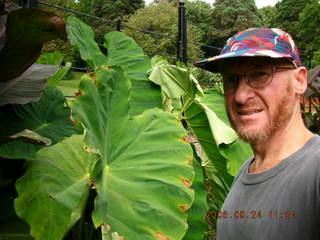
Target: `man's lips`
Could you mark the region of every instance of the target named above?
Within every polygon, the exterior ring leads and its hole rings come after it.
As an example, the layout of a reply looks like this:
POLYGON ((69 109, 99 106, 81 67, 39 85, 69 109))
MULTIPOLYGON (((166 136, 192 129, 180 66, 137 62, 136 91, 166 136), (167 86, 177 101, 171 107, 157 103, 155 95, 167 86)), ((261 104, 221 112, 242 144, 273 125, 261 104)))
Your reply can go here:
POLYGON ((262 109, 240 109, 242 110, 238 110, 237 113, 240 115, 249 115, 262 112, 264 110, 262 109))

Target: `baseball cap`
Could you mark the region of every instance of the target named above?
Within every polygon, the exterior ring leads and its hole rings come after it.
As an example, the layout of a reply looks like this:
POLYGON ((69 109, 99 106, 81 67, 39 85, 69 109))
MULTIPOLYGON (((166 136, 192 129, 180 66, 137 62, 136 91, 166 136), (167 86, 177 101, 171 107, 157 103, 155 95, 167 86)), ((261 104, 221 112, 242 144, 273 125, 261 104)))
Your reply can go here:
POLYGON ((301 66, 301 61, 299 56, 297 47, 291 37, 288 33, 280 29, 274 28, 251 28, 244 31, 239 32, 228 39, 226 44, 221 51, 219 55, 203 60, 195 62, 194 65, 212 72, 219 72, 221 61, 227 59, 245 57, 259 57, 282 58, 286 58, 292 61, 293 64, 297 67, 301 66))

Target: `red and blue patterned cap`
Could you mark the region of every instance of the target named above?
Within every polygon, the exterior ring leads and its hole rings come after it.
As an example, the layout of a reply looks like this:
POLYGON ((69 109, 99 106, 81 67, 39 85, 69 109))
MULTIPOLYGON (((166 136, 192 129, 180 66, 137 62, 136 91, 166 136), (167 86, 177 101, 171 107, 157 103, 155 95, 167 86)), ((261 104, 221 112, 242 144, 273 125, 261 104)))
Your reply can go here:
POLYGON ((301 66, 301 61, 298 52, 298 50, 293 41, 290 35, 282 30, 275 28, 252 28, 247 30, 240 32, 229 38, 226 44, 219 55, 200 61, 194 63, 195 66, 214 72, 219 72, 220 64, 222 59, 236 58, 245 57, 259 57, 282 58, 289 58, 296 67, 301 66))

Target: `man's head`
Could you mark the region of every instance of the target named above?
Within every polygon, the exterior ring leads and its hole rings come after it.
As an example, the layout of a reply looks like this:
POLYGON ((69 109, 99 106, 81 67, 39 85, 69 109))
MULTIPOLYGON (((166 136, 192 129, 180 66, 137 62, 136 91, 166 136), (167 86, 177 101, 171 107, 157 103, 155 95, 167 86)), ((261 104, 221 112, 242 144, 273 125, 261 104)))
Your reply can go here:
POLYGON ((297 49, 289 34, 277 29, 256 28, 238 33, 228 40, 220 55, 206 60, 195 63, 195 65, 213 72, 222 72, 224 83, 225 100, 229 118, 233 126, 241 138, 253 144, 260 144, 264 142, 276 132, 286 127, 288 122, 295 117, 299 116, 299 103, 300 95, 306 90, 306 77, 307 71, 301 64, 297 49))

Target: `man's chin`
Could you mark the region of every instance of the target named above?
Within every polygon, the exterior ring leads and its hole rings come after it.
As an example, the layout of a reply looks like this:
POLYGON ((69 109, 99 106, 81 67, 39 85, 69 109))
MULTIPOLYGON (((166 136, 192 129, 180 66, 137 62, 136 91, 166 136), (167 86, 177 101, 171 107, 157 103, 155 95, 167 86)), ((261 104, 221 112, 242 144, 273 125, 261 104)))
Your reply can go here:
POLYGON ((266 142, 270 135, 270 130, 269 132, 268 128, 253 129, 242 127, 235 127, 235 130, 241 139, 246 142, 251 144, 252 145, 261 144, 265 142, 266 142))

